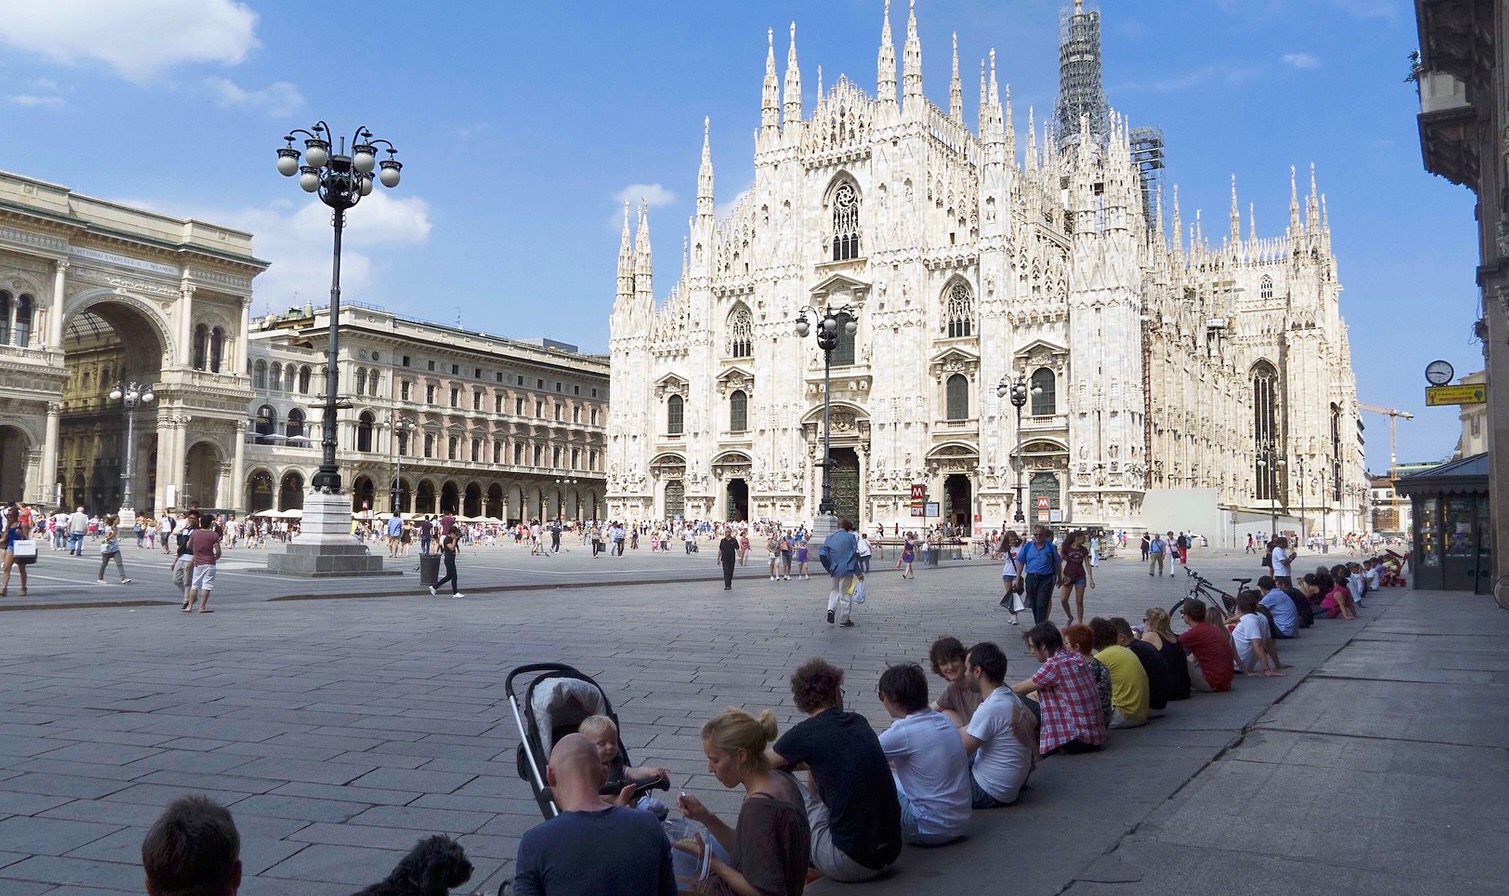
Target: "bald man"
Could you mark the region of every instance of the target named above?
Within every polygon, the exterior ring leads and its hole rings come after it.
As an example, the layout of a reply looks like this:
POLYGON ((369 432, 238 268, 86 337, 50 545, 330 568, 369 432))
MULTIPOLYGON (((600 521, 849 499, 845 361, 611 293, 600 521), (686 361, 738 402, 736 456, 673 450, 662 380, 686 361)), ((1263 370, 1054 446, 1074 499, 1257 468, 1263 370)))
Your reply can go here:
POLYGON ((647 812, 610 803, 598 794, 605 775, 595 745, 584 735, 572 733, 562 738, 553 748, 545 775, 560 815, 526 832, 519 846, 514 891, 519 896, 674 896, 677 890, 668 840, 657 818, 647 812))

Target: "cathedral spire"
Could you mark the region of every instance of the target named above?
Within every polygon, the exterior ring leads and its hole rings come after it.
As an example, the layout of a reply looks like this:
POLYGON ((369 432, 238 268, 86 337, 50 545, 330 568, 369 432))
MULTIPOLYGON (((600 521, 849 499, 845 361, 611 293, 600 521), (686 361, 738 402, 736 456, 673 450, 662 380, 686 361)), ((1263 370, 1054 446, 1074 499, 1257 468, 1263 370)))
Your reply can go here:
POLYGON ((1174 239, 1174 249, 1176 257, 1181 257, 1183 253, 1184 239, 1179 201, 1179 189, 1176 183, 1173 188, 1172 203, 1172 235, 1174 239))
POLYGON ((797 59, 796 36, 796 26, 794 20, 790 25, 790 40, 786 65, 784 88, 784 121, 787 126, 798 124, 802 121, 802 101, 800 75, 797 59))
POLYGON ((1037 131, 1035 121, 1035 107, 1029 105, 1029 120, 1028 124, 1029 140, 1025 162, 1025 169, 1030 170, 1037 168, 1038 157, 1037 131))
POLYGON ((1002 114, 1002 121, 1007 154, 1010 160, 1015 161, 1016 148, 1012 104, 1009 83, 1004 90, 1004 110, 1002 114))
POLYGON ((1301 230, 1301 224, 1297 189, 1296 168, 1291 165, 1291 195, 1289 209, 1290 222, 1289 227, 1291 235, 1297 235, 1301 230))
POLYGON ((634 291, 634 260, 629 223, 629 203, 626 199, 624 205, 623 222, 617 268, 616 305, 630 298, 634 291))
POLYGON ((989 117, 989 110, 988 91, 985 60, 982 58, 980 62, 980 80, 978 122, 979 135, 984 138, 989 117))
POLYGON ((963 120, 963 101, 962 88, 959 73, 958 48, 957 32, 954 32, 952 38, 952 72, 950 88, 950 117, 962 124, 963 120))
POLYGON ((647 306, 653 306, 653 269, 649 229, 648 201, 642 197, 639 214, 638 229, 635 247, 634 272, 634 294, 638 303, 647 306))
POLYGON ((1255 219, 1255 203, 1249 202, 1249 220, 1248 225, 1249 239, 1255 243, 1258 238, 1258 234, 1255 219))
POLYGON ((710 153, 710 118, 704 117, 704 133, 698 177, 697 212, 698 217, 713 215, 714 203, 714 176, 710 153))
POLYGON ((877 99, 883 105, 889 104, 893 107, 896 103, 896 61, 889 16, 890 0, 885 0, 883 28, 877 62, 877 99))
POLYGON ((1241 242, 1241 225, 1238 199, 1236 174, 1232 173, 1231 178, 1230 217, 1230 242, 1233 248, 1241 242))
POLYGON ((1319 195, 1316 183, 1316 166, 1312 161, 1309 172, 1309 194, 1306 201, 1307 215, 1306 225, 1308 230, 1318 230, 1320 225, 1319 195))
POLYGON ((1101 18, 1100 11, 1084 9, 1082 2, 1076 2, 1072 10, 1063 10, 1060 19, 1060 79, 1055 111, 1058 145, 1061 150, 1078 143, 1082 118, 1086 122, 1096 144, 1104 145, 1108 135, 1108 105, 1102 78, 1101 18))
POLYGON ((775 59, 773 45, 773 29, 767 29, 767 37, 768 43, 766 69, 763 85, 762 100, 761 131, 762 135, 775 133, 779 127, 779 116, 780 112, 775 59))
POLYGON ((923 113, 923 97, 920 41, 918 37, 915 10, 915 0, 910 0, 906 39, 903 52, 903 112, 910 118, 920 118, 923 113))
POLYGON ((815 105, 819 105, 822 103, 824 87, 823 80, 823 73, 821 63, 816 67, 816 76, 817 80, 816 89, 816 100, 815 105))
POLYGON ((1165 224, 1163 204, 1163 192, 1162 185, 1160 181, 1156 187, 1154 199, 1155 205, 1156 232, 1155 238, 1160 246, 1166 246, 1165 224))

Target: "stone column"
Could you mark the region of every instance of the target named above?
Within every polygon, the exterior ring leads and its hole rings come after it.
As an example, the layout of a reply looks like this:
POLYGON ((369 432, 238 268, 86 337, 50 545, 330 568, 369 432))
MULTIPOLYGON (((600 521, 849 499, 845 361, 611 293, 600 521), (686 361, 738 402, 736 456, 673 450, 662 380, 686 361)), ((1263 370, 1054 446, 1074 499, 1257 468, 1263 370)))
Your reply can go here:
POLYGON ((154 497, 154 509, 159 513, 163 513, 171 506, 168 501, 168 490, 170 485, 174 484, 172 476, 173 464, 172 452, 173 448, 173 435, 176 424, 174 416, 166 411, 158 416, 156 433, 157 437, 156 487, 154 497))
POLYGON ((213 503, 201 499, 201 503, 214 507, 234 509, 236 504, 234 492, 233 472, 235 465, 231 462, 221 462, 217 466, 216 492, 213 503))
POLYGON ((22 482, 22 495, 34 505, 40 507, 50 502, 51 496, 48 492, 42 471, 45 448, 31 447, 26 454, 22 482))
POLYGON ((59 418, 62 402, 52 401, 47 403, 47 417, 44 443, 42 447, 42 457, 39 477, 40 481, 36 495, 41 503, 51 505, 54 501, 54 494, 57 475, 59 440, 59 418))
MULTIPOLYGON (((186 486, 186 451, 187 427, 191 419, 189 415, 181 414, 175 417, 175 425, 172 431, 172 449, 171 454, 173 463, 170 480, 176 486, 177 502, 182 506, 188 506, 183 496, 186 486)), ((202 496, 192 496, 198 500, 203 504, 202 496)))
POLYGON ((69 264, 68 260, 56 260, 54 264, 54 286, 48 321, 48 349, 61 352, 64 332, 64 312, 66 273, 69 264))
POLYGON ((237 420, 235 426, 234 435, 233 458, 231 470, 231 500, 227 502, 224 495, 221 496, 221 506, 234 509, 240 515, 248 509, 245 503, 244 460, 248 420, 237 420))
POLYGON ((178 346, 175 354, 177 364, 182 367, 189 367, 192 363, 192 339, 193 295, 196 287, 186 278, 181 284, 180 292, 181 298, 178 309, 178 346))
POLYGON ((250 314, 251 296, 242 297, 241 306, 240 329, 236 339, 235 364, 232 373, 239 376, 246 375, 249 349, 248 340, 250 329, 250 314))

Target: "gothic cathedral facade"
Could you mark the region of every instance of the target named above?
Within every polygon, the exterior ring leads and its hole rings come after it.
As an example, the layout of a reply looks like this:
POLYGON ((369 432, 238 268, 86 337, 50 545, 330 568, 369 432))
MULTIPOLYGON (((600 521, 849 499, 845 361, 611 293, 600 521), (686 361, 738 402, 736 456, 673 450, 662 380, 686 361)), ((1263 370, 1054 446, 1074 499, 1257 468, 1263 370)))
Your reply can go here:
POLYGON ((981 64, 977 128, 966 127, 956 49, 947 112, 924 97, 915 10, 908 17, 899 90, 887 3, 874 98, 842 76, 804 111, 793 27, 782 85, 772 39, 766 62, 753 185, 724 216, 715 216, 713 170, 706 134, 680 278, 660 301, 653 292, 648 216, 641 208, 633 241, 626 207, 610 340, 613 385, 608 422, 608 513, 620 519, 775 519, 790 525, 814 519, 822 488, 825 390, 830 416, 830 481, 836 512, 866 526, 997 528, 1025 508, 1025 519, 1118 529, 1144 529, 1143 506, 1154 493, 1198 491, 1232 520, 1304 513, 1308 529, 1357 530, 1366 487, 1355 386, 1324 202, 1313 183, 1302 201, 1291 170, 1290 222, 1282 236, 1264 239, 1242 226, 1233 179, 1229 229, 1216 245, 1169 200, 1172 236, 1165 236, 1164 198, 1133 154, 1134 133, 1106 104, 1098 82, 1099 14, 1076 5, 1064 13, 1066 51, 1096 54, 1093 84, 1065 73, 1056 119, 1039 130, 1033 114, 1019 147, 1008 93, 998 89, 994 57, 981 64), (804 310, 809 319, 848 308, 858 331, 841 332, 829 358, 794 327, 804 310), (912 519, 919 492, 940 518, 912 519), (1012 383, 1027 401, 1011 403, 1012 383))

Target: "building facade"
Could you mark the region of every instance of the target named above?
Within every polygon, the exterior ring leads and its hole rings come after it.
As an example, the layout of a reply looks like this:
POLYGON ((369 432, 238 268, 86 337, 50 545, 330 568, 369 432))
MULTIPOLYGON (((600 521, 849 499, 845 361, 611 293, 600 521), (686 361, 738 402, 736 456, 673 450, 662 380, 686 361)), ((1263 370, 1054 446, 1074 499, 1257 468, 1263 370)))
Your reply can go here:
MULTIPOLYGON (((604 508, 605 430, 609 395, 607 359, 581 354, 574 347, 546 340, 530 343, 400 317, 379 309, 344 302, 340 314, 337 460, 356 512, 455 513, 504 521, 599 518, 604 508)), ((320 464, 329 310, 306 308, 253 321, 247 370, 250 396, 240 508, 250 511, 302 509, 304 492, 320 464)))
POLYGON ((201 221, 176 219, 80 195, 65 187, 0 171, 0 499, 83 507, 94 513, 122 507, 126 455, 133 455, 131 495, 137 510, 187 505, 228 506, 244 468, 243 433, 251 391, 243 374, 253 278, 267 266, 252 254, 250 234, 201 221), (121 402, 108 397, 113 388, 133 382, 151 385, 155 401, 136 410, 133 427, 121 402))
POLYGON ((916 486, 939 505, 939 523, 993 527, 1012 517, 1020 484, 1027 519, 1139 529, 1143 499, 1152 490, 1208 489, 1231 519, 1305 507, 1315 528, 1322 515, 1336 533, 1361 529, 1367 489, 1354 382, 1325 205, 1312 175, 1303 200, 1291 167, 1288 227, 1265 239, 1243 220, 1233 179, 1231 212, 1218 243, 1181 215, 1176 188, 1165 207, 1155 168, 1133 156, 1134 132, 1105 102, 1099 74, 1099 13, 1076 4, 1062 18, 1065 60, 1057 124, 1038 129, 1032 112, 1019 144, 1008 90, 999 90, 994 58, 982 63, 976 128, 966 126, 956 48, 947 112, 926 99, 914 11, 908 18, 899 80, 888 11, 882 26, 875 97, 842 76, 804 111, 794 25, 782 80, 772 37, 767 55, 753 185, 721 220, 714 215, 714 168, 704 135, 696 209, 683 247, 682 275, 662 300, 653 291, 648 215, 642 208, 632 242, 626 207, 609 348, 615 382, 608 423, 608 503, 611 516, 813 519, 821 481, 824 357, 793 329, 802 309, 853 308, 859 327, 832 352, 832 484, 838 514, 866 523, 911 525, 916 486), (999 385, 1021 379, 1031 391, 1022 413, 997 394, 999 385))

